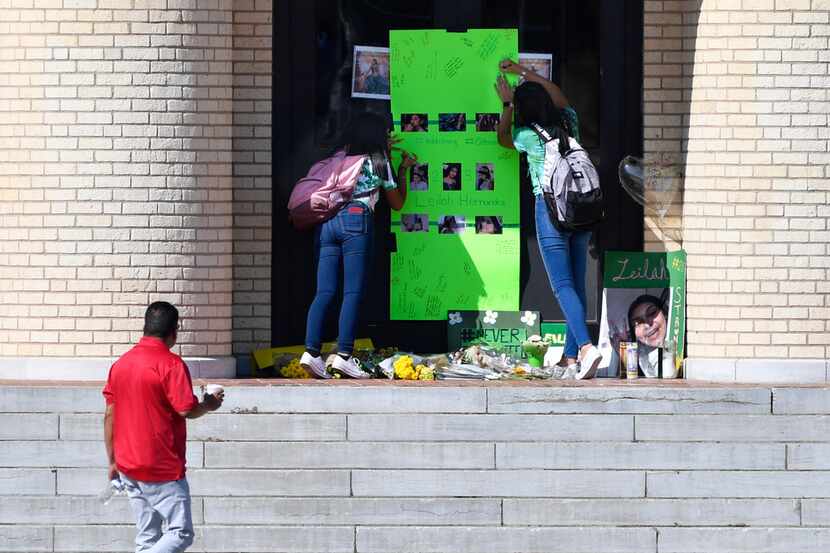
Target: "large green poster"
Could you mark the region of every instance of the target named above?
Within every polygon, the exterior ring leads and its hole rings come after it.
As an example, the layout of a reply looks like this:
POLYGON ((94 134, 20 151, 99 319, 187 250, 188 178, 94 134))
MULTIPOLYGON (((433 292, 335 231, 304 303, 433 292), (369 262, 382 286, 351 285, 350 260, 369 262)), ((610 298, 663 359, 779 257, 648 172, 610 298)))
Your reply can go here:
POLYGON ((517 30, 478 30, 456 33, 440 30, 390 31, 390 66, 391 104, 396 133, 403 139, 399 147, 418 155, 419 164, 411 169, 408 196, 403 211, 392 216, 392 227, 397 236, 397 251, 391 257, 390 314, 393 320, 445 320, 448 310, 479 310, 516 311, 519 306, 519 250, 518 153, 498 146, 496 128, 502 105, 494 90, 499 60, 518 57, 517 30))

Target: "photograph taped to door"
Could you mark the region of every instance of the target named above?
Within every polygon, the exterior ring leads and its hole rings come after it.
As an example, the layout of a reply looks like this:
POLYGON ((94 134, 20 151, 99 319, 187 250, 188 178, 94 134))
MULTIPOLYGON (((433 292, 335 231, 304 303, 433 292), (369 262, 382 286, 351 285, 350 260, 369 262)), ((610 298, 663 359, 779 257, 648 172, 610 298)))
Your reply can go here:
POLYGON ((381 47, 359 46, 354 46, 352 85, 352 97, 390 100, 389 49, 381 47))
POLYGON ((549 53, 519 53, 519 64, 540 76, 548 80, 552 80, 553 56, 549 53))

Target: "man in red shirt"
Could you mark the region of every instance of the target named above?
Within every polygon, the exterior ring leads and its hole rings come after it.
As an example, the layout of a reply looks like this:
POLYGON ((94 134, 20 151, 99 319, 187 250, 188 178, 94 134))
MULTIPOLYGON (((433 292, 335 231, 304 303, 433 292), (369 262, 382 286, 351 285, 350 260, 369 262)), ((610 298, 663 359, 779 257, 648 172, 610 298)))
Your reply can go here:
POLYGON ((106 412, 104 422, 106 447, 109 459, 109 478, 122 481, 136 518, 136 552, 161 553, 180 553, 193 543, 193 534, 189 487, 185 476, 186 418, 195 419, 221 406, 225 392, 205 396, 201 404, 193 393, 190 373, 182 359, 170 350, 177 340, 178 310, 168 302, 155 302, 149 306, 145 314, 144 336, 139 343, 121 357, 111 368, 103 394, 106 400, 106 412))

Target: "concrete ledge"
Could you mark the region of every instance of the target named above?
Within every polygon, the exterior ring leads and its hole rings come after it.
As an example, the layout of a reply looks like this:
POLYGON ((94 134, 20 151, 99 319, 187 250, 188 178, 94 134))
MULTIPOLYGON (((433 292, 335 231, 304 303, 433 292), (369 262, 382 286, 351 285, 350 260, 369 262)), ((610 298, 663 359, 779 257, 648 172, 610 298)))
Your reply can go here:
MULTIPOLYGON (((72 358, 60 357, 0 357, 0 379, 98 381, 106 380, 110 368, 118 357, 76 357, 72 358)), ((215 379, 220 378, 236 378, 236 359, 232 357, 184 357, 193 378, 215 379)))
POLYGON ((688 379, 718 382, 795 384, 823 383, 830 382, 830 361, 826 360, 806 359, 708 359, 692 358, 684 360, 685 375, 688 379))

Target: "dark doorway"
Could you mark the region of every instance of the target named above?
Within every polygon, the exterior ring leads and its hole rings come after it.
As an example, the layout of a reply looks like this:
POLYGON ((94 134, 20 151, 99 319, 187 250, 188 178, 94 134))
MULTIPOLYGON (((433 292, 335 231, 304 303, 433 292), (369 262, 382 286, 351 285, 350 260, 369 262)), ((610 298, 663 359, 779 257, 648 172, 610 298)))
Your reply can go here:
MULTIPOLYGON (((580 2, 525 0, 504 3, 491 0, 420 1, 362 0, 287 0, 275 3, 273 94, 273 206, 272 345, 303 343, 306 314, 315 289, 311 234, 294 231, 287 222, 286 202, 294 182, 307 171, 310 164, 330 154, 337 136, 352 114, 367 111, 389 114, 389 101, 351 98, 351 66, 353 45, 388 46, 389 29, 442 28, 452 30, 471 28, 519 28, 519 51, 553 53, 553 76, 579 114, 583 143, 598 166, 610 207, 609 216, 594 236, 589 261, 588 320, 595 335, 600 311, 602 252, 611 249, 640 250, 643 242, 642 209, 627 198, 617 183, 616 165, 626 154, 642 155, 642 35, 643 0, 587 0, 580 2)), ((379 344, 419 351, 441 351, 446 349, 444 321, 389 321, 389 210, 380 202, 376 216, 376 253, 359 336, 370 336, 379 344)), ((522 247, 521 284, 521 309, 540 309, 544 321, 564 319, 551 291, 536 246, 529 178, 523 165, 521 189, 522 247)), ((326 336, 334 339, 336 313, 331 313, 326 336)))

